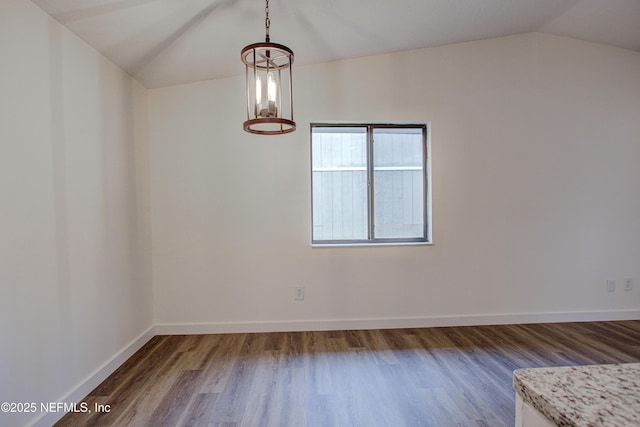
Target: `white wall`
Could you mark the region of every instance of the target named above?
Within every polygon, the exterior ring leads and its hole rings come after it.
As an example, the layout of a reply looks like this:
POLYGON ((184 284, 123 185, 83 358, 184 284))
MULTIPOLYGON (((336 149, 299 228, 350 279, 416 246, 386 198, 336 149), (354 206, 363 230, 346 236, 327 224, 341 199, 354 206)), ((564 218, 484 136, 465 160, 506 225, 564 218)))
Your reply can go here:
MULTIPOLYGON (((148 337, 153 322, 150 259, 149 192, 146 122, 146 90, 31 3, 24 0, 3 0, 0 5, 0 218, 0 326, 2 341, 0 352, 0 402, 39 402, 77 401, 110 369, 148 337)), ((26 425, 45 415, 38 406, 37 413, 19 415, 0 413, 0 425, 26 425)), ((63 414, 53 414, 40 420, 44 426, 63 414)))
POLYGON ((297 132, 281 137, 261 137, 244 133, 243 76, 149 91, 154 304, 158 332, 177 332, 389 326, 590 319, 638 318, 640 302, 640 53, 544 34, 528 34, 297 68, 294 74, 297 132), (328 121, 431 121, 432 129, 434 246, 311 248, 310 243, 309 122, 328 121), (295 285, 306 285, 306 300, 293 301, 295 285), (634 277, 635 291, 622 292, 622 277, 634 277), (607 294, 604 283, 607 278, 617 279, 619 291, 607 294))

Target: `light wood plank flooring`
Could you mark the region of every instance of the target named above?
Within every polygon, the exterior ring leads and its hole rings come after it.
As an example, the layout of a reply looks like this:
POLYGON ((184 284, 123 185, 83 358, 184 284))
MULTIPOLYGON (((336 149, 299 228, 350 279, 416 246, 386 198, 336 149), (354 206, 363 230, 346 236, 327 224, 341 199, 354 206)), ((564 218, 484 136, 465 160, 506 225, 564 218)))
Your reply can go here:
POLYGON ((110 413, 67 414, 56 426, 291 426, 295 427, 372 426, 398 427, 407 426, 514 426, 514 391, 512 387, 512 370, 524 367, 640 362, 640 321, 603 322, 349 331, 174 336, 156 336, 84 399, 92 409, 95 403, 110 405, 110 413))

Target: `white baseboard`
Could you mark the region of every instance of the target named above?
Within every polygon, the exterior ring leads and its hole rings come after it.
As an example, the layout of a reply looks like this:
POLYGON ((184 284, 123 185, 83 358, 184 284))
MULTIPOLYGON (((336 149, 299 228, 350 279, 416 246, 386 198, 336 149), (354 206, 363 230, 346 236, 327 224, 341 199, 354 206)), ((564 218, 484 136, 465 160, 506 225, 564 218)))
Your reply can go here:
POLYGON ((457 315, 395 318, 343 319, 308 320, 292 321, 238 322, 186 323, 166 323, 156 324, 156 335, 198 334, 274 332, 374 329, 418 328, 433 327, 511 324, 576 322, 597 321, 640 320, 640 310, 619 310, 615 311, 561 312, 466 315, 457 315))
MULTIPOLYGON (((54 402, 68 402, 66 403, 80 402, 96 387, 110 375, 145 344, 157 334, 154 325, 141 334, 126 345, 110 359, 79 383, 70 391, 54 402)), ((66 414, 63 412, 50 412, 43 415, 33 423, 33 427, 48 427, 54 424, 66 414)))

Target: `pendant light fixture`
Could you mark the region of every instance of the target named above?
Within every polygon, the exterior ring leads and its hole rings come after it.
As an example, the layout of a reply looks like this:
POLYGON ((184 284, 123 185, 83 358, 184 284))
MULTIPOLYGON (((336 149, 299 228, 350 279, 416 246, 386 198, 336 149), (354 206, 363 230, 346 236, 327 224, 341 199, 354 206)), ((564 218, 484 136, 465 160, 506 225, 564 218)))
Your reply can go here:
POLYGON ((292 50, 282 44, 271 43, 269 32, 270 27, 269 8, 269 0, 267 0, 265 9, 266 15, 265 23, 266 31, 265 42, 251 44, 243 48, 241 52, 241 60, 245 64, 247 101, 247 119, 243 125, 245 131, 256 134, 267 135, 276 135, 292 132, 297 128, 293 116, 292 67, 294 55, 292 50))

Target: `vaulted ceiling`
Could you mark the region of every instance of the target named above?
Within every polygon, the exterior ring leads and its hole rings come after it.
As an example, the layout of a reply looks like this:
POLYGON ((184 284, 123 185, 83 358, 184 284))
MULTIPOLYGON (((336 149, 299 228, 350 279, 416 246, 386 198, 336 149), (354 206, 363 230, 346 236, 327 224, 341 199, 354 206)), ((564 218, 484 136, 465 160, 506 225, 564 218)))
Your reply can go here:
MULTIPOLYGON (((295 66, 396 51, 435 46, 527 32, 545 32, 640 51, 640 0, 293 0, 270 0, 271 42, 285 44, 295 52, 295 66)), ((245 45, 265 40, 265 0, 31 0, 150 89, 159 87, 236 75, 244 72, 240 59, 240 51, 245 45)))

